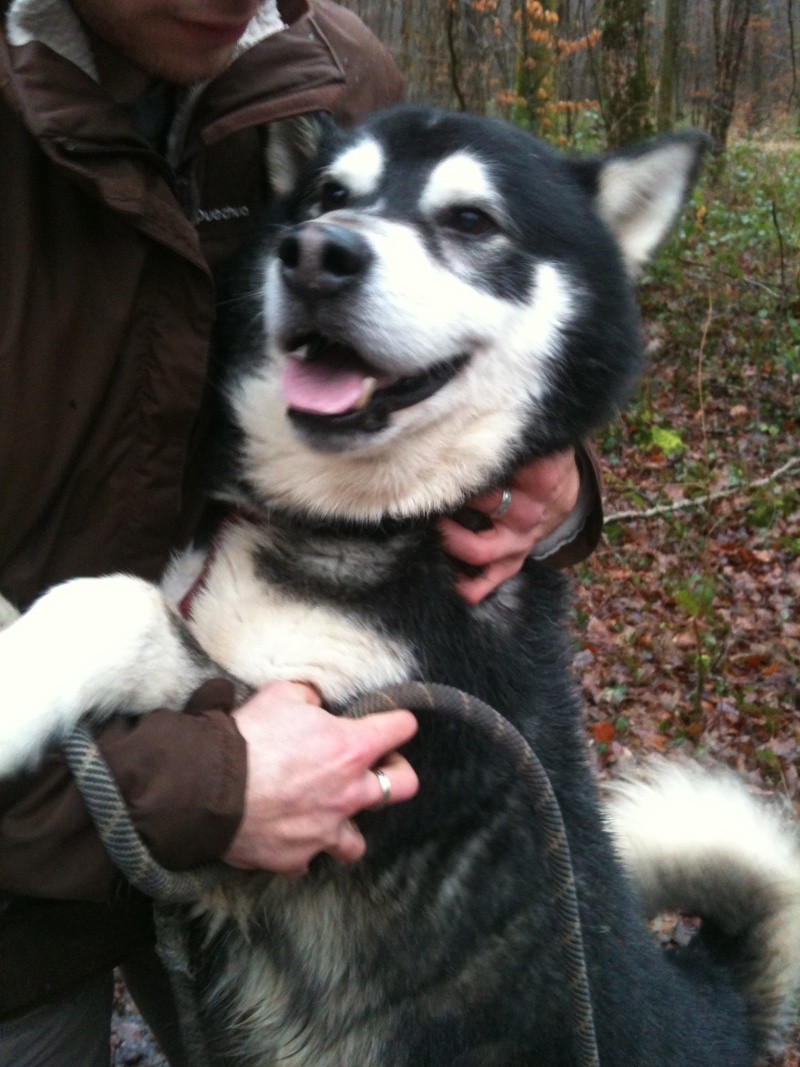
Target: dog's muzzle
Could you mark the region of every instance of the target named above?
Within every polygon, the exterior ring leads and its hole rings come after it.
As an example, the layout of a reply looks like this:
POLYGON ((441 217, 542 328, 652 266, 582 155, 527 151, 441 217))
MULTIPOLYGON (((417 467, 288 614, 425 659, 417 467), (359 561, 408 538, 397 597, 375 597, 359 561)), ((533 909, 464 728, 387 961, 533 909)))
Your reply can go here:
POLYGON ((461 353, 408 375, 390 373, 371 362, 370 353, 357 347, 345 335, 358 300, 357 285, 366 280, 377 255, 369 242, 356 228, 322 220, 308 221, 285 233, 276 247, 280 279, 291 305, 292 332, 280 342, 286 354, 282 383, 284 401, 292 423, 312 436, 359 432, 374 433, 385 429, 393 413, 420 403, 436 393, 460 371, 469 357, 461 353))
POLYGON ((292 294, 304 302, 338 295, 365 276, 374 258, 373 250, 366 239, 354 229, 330 223, 312 221, 296 227, 283 236, 277 247, 282 280, 292 294))

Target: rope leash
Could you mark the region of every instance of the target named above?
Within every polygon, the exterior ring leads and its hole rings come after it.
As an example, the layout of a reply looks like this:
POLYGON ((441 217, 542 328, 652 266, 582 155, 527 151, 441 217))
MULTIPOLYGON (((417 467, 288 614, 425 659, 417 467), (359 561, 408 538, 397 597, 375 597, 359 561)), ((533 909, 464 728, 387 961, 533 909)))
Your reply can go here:
POLYGON ((82 724, 78 724, 63 744, 65 759, 87 806, 92 820, 111 859, 134 887, 144 894, 160 902, 175 904, 195 902, 207 890, 221 883, 231 869, 220 863, 185 872, 170 871, 160 866, 149 853, 131 822, 124 799, 89 729, 82 724))
POLYGON ((157 952, 168 974, 175 1001, 181 1042, 186 1060, 195 1067, 211 1067, 194 990, 194 976, 191 965, 188 933, 180 905, 190 904, 198 900, 206 890, 213 888, 229 877, 230 869, 220 862, 185 872, 170 871, 160 866, 149 853, 132 823, 123 797, 90 731, 82 724, 77 724, 62 746, 65 758, 99 835, 112 861, 131 885, 155 901, 153 910, 157 952))
POLYGON ((531 747, 519 731, 493 708, 477 698, 452 687, 432 683, 407 682, 368 695, 354 703, 347 713, 356 716, 393 710, 399 707, 431 711, 481 729, 496 746, 504 751, 531 796, 536 814, 545 832, 548 859, 555 884, 554 900, 559 937, 564 956, 573 1026, 574 1049, 577 1067, 600 1067, 574 875, 568 841, 558 802, 546 772, 531 747))
MULTIPOLYGON (((353 717, 402 708, 430 711, 478 728, 506 754, 531 797, 536 815, 545 833, 547 857, 552 872, 558 933, 565 963, 572 1020, 576 1067, 600 1067, 574 876, 567 837, 558 803, 544 768, 520 732, 489 705, 457 689, 437 684, 411 682, 389 687, 359 699, 346 712, 353 717)), ((195 1067, 205 1067, 209 1063, 194 993, 186 932, 176 904, 190 903, 224 880, 226 869, 222 863, 189 872, 167 872, 149 854, 131 823, 123 798, 87 728, 79 724, 64 744, 65 756, 100 835, 115 865, 136 888, 156 900, 156 923, 159 953, 169 972, 175 992, 187 1055, 195 1067)))

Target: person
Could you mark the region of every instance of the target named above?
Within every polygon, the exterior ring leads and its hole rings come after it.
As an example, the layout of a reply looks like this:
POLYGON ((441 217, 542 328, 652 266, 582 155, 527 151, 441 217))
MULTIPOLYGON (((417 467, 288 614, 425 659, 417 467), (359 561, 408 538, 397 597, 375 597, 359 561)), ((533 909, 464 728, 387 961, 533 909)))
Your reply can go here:
MULTIPOLYGON (((211 269, 257 230, 272 196, 265 151, 273 121, 323 110, 345 125, 401 97, 401 79, 387 52, 348 10, 317 0, 0 0, 0 141, 4 148, 0 180, 0 383, 5 407, 0 429, 0 593, 21 610, 48 586, 71 577, 123 570, 156 580, 171 551, 190 537, 202 511, 201 447, 211 412, 210 357, 214 293, 211 269)), ((119 716, 98 731, 98 740, 143 838, 158 862, 178 871, 222 858, 233 866, 300 875, 319 851, 353 863, 365 849, 351 816, 380 802, 386 787, 394 804, 409 799, 418 787, 413 770, 398 751, 417 726, 407 710, 350 722, 327 714, 311 687, 287 678, 234 709, 228 684, 208 682, 179 714, 158 709, 137 720, 119 716)), ((40 1067, 107 1063, 112 966, 123 963, 128 981, 174 1063, 182 1062, 166 987, 153 955, 150 906, 112 868, 58 751, 33 770, 0 784, 0 1064, 40 1067)), ((440 530, 447 551, 474 569, 459 579, 461 594, 473 605, 517 570, 532 548, 557 563, 571 562, 591 552, 601 523, 597 475, 581 450, 537 462, 471 504, 493 522, 478 534, 445 517, 440 530)))

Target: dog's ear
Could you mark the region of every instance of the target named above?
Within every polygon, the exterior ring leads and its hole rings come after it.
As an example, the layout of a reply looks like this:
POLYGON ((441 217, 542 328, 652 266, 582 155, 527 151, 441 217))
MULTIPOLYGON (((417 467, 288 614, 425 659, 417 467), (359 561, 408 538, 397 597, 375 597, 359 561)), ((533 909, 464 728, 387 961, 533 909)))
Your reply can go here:
POLYGON ((622 251, 629 273, 635 279, 674 226, 697 179, 704 154, 711 146, 711 139, 699 131, 693 130, 655 139, 596 158, 571 161, 570 165, 579 182, 592 196, 599 214, 611 229, 622 251))
POLYGON ((279 196, 285 196, 294 189, 300 176, 325 143, 335 140, 341 133, 327 113, 319 112, 314 114, 297 116, 273 122, 268 126, 266 154, 267 173, 273 192, 279 196))

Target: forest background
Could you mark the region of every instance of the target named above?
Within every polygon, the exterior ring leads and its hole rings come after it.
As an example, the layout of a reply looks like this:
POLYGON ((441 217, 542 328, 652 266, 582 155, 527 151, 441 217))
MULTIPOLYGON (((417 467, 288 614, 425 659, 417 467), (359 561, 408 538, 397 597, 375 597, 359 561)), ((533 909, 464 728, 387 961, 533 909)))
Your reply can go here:
MULTIPOLYGON (((800 89, 797 70, 800 18, 792 0, 345 0, 391 49, 406 79, 408 99, 507 118, 569 152, 597 152, 667 130, 699 125, 714 138, 714 153, 677 233, 640 283, 647 370, 632 402, 597 442, 605 473, 606 535, 594 557, 578 569, 575 672, 587 700, 587 743, 602 777, 649 753, 683 753, 736 767, 752 785, 800 815, 800 133, 800 89)), ((120 986, 114 1036, 115 1064, 163 1064, 120 986)), ((690 937, 690 925, 671 915, 654 932, 665 941, 690 937)), ((794 1030, 786 1052, 768 1062, 783 1067, 800 1067, 800 1031, 794 1030)))

